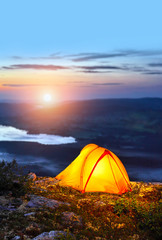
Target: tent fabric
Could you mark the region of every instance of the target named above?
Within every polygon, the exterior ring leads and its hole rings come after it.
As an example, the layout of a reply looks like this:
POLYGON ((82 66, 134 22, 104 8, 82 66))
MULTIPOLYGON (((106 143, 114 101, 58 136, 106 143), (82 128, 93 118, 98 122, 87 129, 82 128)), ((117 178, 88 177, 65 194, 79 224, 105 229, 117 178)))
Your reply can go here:
POLYGON ((121 194, 131 190, 130 183, 128 175, 124 166, 118 157, 114 153, 109 150, 99 146, 95 144, 87 144, 81 151, 79 155, 68 167, 55 177, 59 181, 59 185, 64 186, 69 186, 82 192, 105 192, 117 194, 121 194))

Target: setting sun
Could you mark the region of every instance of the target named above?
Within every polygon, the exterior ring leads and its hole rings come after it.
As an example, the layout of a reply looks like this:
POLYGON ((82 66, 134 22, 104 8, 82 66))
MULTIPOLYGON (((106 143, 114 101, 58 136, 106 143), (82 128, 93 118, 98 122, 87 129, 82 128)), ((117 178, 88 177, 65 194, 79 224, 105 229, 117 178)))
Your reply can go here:
POLYGON ((52 101, 52 96, 50 94, 46 94, 43 96, 43 100, 48 103, 52 101))

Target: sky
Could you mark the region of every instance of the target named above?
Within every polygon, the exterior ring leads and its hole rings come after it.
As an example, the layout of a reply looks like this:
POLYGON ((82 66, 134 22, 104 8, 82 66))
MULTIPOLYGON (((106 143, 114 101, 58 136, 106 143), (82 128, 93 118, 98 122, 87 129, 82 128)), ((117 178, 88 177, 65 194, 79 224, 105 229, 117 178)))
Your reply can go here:
POLYGON ((100 98, 128 98, 151 97, 162 97, 162 33, 161 29, 162 17, 161 11, 162 7, 162 0, 138 0, 134 1, 126 0, 77 0, 45 0, 13 0, 0 0, 1 9, 0 20, 0 101, 39 102, 43 101, 43 95, 50 94, 54 102, 100 98))

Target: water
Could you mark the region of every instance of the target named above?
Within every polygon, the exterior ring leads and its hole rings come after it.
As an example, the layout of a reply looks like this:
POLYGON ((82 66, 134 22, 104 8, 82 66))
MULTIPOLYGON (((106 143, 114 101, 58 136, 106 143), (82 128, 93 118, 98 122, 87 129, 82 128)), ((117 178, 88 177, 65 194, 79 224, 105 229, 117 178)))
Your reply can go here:
POLYGON ((56 135, 42 134, 27 134, 29 133, 25 130, 21 130, 11 126, 6 126, 0 125, 0 141, 7 141, 30 142, 36 142, 41 144, 50 145, 57 145, 62 144, 73 143, 76 141, 75 138, 71 137, 64 137, 56 135))
MULTIPOLYGON (((19 164, 27 166, 27 171, 35 172, 39 176, 55 176, 64 169, 76 158, 83 146, 78 142, 69 144, 51 145, 46 145, 37 143, 27 142, 13 142, 15 141, 6 142, 4 141, 0 143, 0 160, 13 161, 11 160, 16 159, 19 164)), ((147 152, 146 154, 138 152, 139 153, 132 152, 131 154, 130 148, 128 153, 126 152, 115 151, 115 149, 110 149, 120 158, 124 165, 128 173, 130 180, 135 181, 143 181, 162 182, 162 175, 161 160, 159 156, 152 158, 151 155, 149 159, 147 152)))
MULTIPOLYGON (((32 171, 41 176, 55 176, 73 161, 77 156, 84 145, 76 141, 76 139, 72 137, 64 137, 56 135, 46 134, 30 134, 26 131, 9 126, 0 125, 0 160, 11 161, 15 158, 19 164, 23 166, 27 166, 27 171, 32 171)), ((136 151, 132 148, 128 148, 126 146, 121 149, 109 149, 112 151, 120 158, 127 170, 130 180, 143 181, 155 181, 162 182, 161 154, 152 153, 152 154, 144 152, 136 151)))

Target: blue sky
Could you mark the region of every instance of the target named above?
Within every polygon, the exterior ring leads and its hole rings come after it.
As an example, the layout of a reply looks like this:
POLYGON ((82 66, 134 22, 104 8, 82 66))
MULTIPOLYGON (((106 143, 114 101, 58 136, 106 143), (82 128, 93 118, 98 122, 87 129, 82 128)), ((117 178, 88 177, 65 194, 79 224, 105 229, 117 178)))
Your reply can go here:
POLYGON ((60 100, 109 97, 157 97, 161 96, 162 86, 161 75, 162 77, 162 33, 161 29, 162 17, 161 11, 162 7, 162 1, 158 0, 153 1, 103 0, 99 1, 95 0, 80 1, 62 0, 57 1, 53 0, 44 0, 12 1, 6 0, 1 2, 0 27, 1 31, 0 44, 0 100, 7 99, 13 100, 16 99, 23 100, 28 99, 29 92, 31 92, 31 99, 38 98, 39 94, 54 89, 53 94, 57 93, 60 100))

